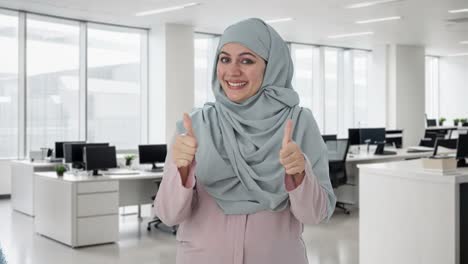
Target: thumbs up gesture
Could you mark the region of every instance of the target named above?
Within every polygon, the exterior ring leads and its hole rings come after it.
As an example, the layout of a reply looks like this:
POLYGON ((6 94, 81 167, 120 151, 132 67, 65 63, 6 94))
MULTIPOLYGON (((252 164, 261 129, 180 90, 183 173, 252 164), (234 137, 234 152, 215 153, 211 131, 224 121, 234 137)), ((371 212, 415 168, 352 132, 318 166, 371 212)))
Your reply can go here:
POLYGON ((292 139, 293 125, 292 120, 289 119, 286 124, 282 143, 282 147, 280 151, 280 162, 285 169, 286 175, 291 175, 296 183, 296 186, 300 184, 305 174, 305 159, 302 152, 300 148, 292 139))
POLYGON ((181 135, 177 135, 172 151, 173 155, 173 160, 175 161, 177 168, 188 167, 192 162, 194 158, 196 152, 197 146, 197 141, 194 134, 192 126, 192 121, 188 114, 184 112, 183 123, 185 130, 186 128, 186 133, 181 135))

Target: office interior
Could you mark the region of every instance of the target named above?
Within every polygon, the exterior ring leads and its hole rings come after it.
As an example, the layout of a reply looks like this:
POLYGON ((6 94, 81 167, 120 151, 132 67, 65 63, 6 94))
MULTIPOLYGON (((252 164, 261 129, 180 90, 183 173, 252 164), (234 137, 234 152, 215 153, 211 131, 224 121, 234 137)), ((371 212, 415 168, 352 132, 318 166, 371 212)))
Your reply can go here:
POLYGON ((468 242, 465 211, 468 203, 468 169, 464 168, 468 145, 468 88, 468 2, 461 0, 371 0, 291 1, 286 5, 280 1, 156 1, 0 0, 0 263, 175 263, 177 227, 167 227, 155 218, 151 204, 162 176, 164 157, 175 133, 175 125, 182 115, 214 99, 211 89, 215 51, 220 35, 227 26, 248 17, 259 17, 275 28, 289 45, 294 66, 293 88, 299 93, 300 105, 311 109, 328 149, 330 174, 338 199, 337 208, 329 222, 304 226, 303 236, 309 263, 466 263, 468 256, 462 251, 468 242), (433 160, 451 168, 438 170, 428 167, 433 160), (66 163, 65 176, 57 176, 57 164, 66 163))

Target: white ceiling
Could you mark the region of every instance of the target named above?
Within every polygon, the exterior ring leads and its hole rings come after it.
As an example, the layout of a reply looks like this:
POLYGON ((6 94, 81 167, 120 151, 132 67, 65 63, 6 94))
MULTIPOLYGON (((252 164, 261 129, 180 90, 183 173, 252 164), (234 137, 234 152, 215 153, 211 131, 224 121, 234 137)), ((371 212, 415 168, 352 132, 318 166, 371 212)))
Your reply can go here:
POLYGON ((468 52, 468 45, 458 44, 463 40, 468 40, 468 13, 450 14, 447 10, 454 9, 468 8, 468 0, 408 0, 371 7, 356 9, 347 9, 343 6, 367 0, 235 0, 229 1, 219 0, 58 0, 0 0, 0 7, 16 9, 80 19, 150 28, 153 25, 164 23, 173 23, 193 25, 196 31, 215 33, 221 33, 225 27, 244 18, 255 17, 266 19, 293 17, 294 21, 272 24, 285 39, 289 41, 371 49, 374 44, 394 43, 426 46, 426 54, 443 55, 454 53, 468 52), (135 13, 152 9, 167 7, 191 2, 200 2, 198 6, 172 12, 136 18, 135 13), (326 37, 330 35, 362 31, 374 31, 375 35, 332 40, 326 37), (360 25, 354 23, 354 21, 388 16, 403 16, 402 20, 360 25), (447 22, 448 19, 466 18, 466 22, 462 23, 447 22))

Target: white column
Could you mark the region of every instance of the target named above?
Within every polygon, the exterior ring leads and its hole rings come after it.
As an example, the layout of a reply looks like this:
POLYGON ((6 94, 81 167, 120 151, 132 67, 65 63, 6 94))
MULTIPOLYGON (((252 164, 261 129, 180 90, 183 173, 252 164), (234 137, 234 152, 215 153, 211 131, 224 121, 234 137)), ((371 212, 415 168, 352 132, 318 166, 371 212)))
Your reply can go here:
POLYGON ((372 50, 372 62, 370 63, 369 74, 369 82, 367 91, 368 107, 368 122, 367 126, 372 127, 380 127, 395 128, 387 125, 386 102, 387 94, 388 78, 387 69, 388 45, 375 45, 372 50))
POLYGON ((387 127, 391 127, 404 129, 403 145, 408 146, 417 145, 424 134, 425 123, 425 49, 421 46, 397 45, 391 45, 388 53, 389 63, 388 71, 387 116, 387 127))
POLYGON ((193 28, 190 26, 171 24, 167 24, 151 28, 149 39, 149 62, 150 66, 149 79, 149 143, 168 143, 174 134, 176 121, 181 119, 183 112, 190 112, 194 105, 194 43, 193 28))

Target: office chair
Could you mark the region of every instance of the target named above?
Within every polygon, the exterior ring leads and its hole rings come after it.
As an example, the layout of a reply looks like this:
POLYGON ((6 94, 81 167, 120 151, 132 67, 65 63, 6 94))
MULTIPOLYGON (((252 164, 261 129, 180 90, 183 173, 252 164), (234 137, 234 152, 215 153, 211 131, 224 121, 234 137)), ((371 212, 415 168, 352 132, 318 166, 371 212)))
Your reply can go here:
MULTIPOLYGON (((151 231, 151 225, 155 226, 154 227, 154 228, 159 229, 159 225, 161 224, 165 225, 164 224, 156 215, 153 220, 149 221, 147 224, 147 230, 150 231, 151 231)), ((177 230, 178 226, 172 226, 170 231, 171 231, 172 234, 175 235, 177 234, 177 230)), ((154 181, 157 185, 159 191, 160 183, 161 185, 161 180, 156 180, 154 181)), ((154 207, 154 201, 156 197, 156 195, 154 195, 151 197, 153 201, 152 207, 154 207)))
POLYGON ((385 140, 386 142, 386 146, 392 146, 396 148, 402 148, 403 136, 403 130, 398 130, 394 129, 396 130, 386 130, 386 136, 385 140), (391 136, 391 135, 395 135, 396 136, 391 136))
POLYGON ((419 146, 432 147, 430 148, 434 147, 436 140, 436 139, 440 138, 443 139, 445 138, 445 134, 441 134, 436 132, 426 131, 423 139, 420 140, 419 146))
POLYGON ((436 139, 433 155, 434 156, 436 156, 438 151, 438 147, 441 146, 450 149, 457 149, 457 139, 443 139, 440 138, 436 139))
MULTIPOLYGON (((349 143, 348 139, 337 139, 335 140, 331 140, 327 142, 328 153, 329 159, 329 174, 332 186, 335 189, 343 185, 347 185, 346 160, 347 155, 349 147, 349 143)), ((350 214, 350 211, 346 207, 346 205, 353 205, 353 203, 341 201, 337 200, 336 207, 344 210, 344 214, 350 214)))
POLYGON ((335 134, 329 134, 327 135, 322 135, 322 137, 325 143, 326 142, 330 140, 335 140, 337 139, 337 135, 335 134))

